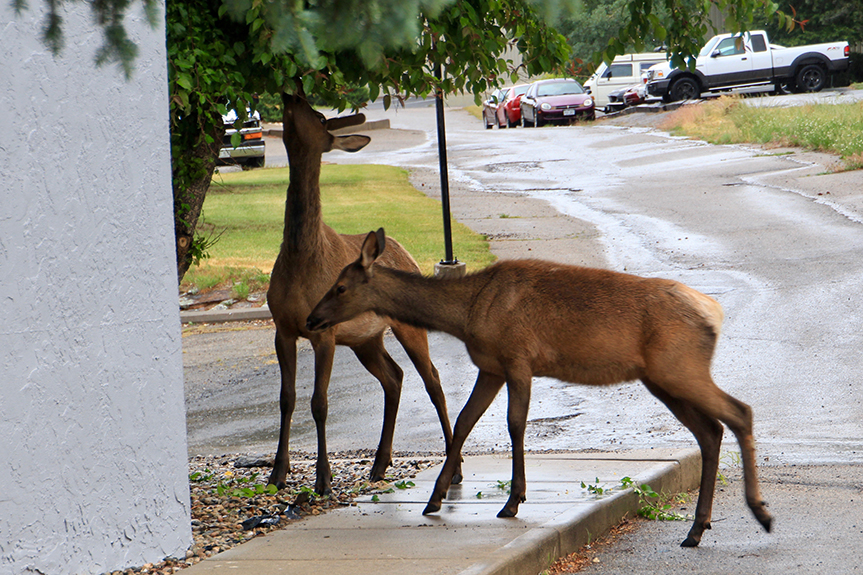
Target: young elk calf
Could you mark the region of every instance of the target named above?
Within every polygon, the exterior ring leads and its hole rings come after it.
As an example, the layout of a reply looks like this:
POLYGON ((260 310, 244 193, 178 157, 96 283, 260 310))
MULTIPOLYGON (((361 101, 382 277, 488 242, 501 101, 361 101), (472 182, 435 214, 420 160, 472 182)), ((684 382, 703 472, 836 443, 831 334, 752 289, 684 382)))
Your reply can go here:
POLYGON ((386 247, 382 228, 366 237, 358 260, 344 268, 335 284, 313 310, 306 325, 311 330, 324 329, 369 311, 418 327, 446 332, 462 340, 479 372, 473 392, 457 419, 452 443, 424 514, 438 511, 450 485, 466 437, 506 382, 508 394, 508 424, 513 450, 513 473, 510 498, 497 517, 514 517, 525 498, 524 439, 532 376, 546 376, 573 383, 605 385, 638 379, 695 435, 702 453, 702 476, 694 523, 682 546, 697 546, 705 529, 709 529, 723 428, 720 421, 732 429, 742 450, 746 501, 757 519, 768 532, 773 521, 760 496, 756 473, 751 409, 722 391, 711 380, 710 363, 724 315, 717 301, 677 282, 533 260, 506 260, 461 279, 433 279, 373 264, 386 247))

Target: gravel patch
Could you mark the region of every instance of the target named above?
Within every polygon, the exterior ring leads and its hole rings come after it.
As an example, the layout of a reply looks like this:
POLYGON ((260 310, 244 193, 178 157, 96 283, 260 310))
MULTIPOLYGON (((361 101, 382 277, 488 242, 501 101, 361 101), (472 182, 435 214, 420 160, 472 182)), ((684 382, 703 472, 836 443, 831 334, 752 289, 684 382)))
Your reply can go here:
POLYGON ((417 473, 442 461, 442 457, 411 454, 397 454, 387 473, 387 480, 374 483, 368 481, 374 454, 373 450, 330 453, 330 461, 333 477, 331 495, 322 498, 313 492, 315 477, 315 462, 313 453, 291 452, 292 473, 287 478, 288 485, 280 491, 271 492, 266 485, 272 465, 273 455, 229 454, 218 456, 196 456, 189 459, 191 526, 194 542, 182 558, 166 558, 161 562, 110 572, 111 575, 129 575, 141 573, 161 575, 172 574, 228 549, 274 530, 288 528, 302 518, 321 514, 333 509, 355 505, 354 499, 362 495, 387 492, 398 487, 399 483, 415 477, 417 473))

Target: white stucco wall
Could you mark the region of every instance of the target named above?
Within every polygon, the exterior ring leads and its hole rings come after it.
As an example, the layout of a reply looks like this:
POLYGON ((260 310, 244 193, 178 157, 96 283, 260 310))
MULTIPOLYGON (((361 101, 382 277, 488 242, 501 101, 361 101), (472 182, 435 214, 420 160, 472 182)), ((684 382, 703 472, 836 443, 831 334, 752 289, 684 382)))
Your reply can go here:
POLYGON ((55 59, 40 42, 44 3, 31 0, 27 12, 16 17, 8 0, 0 1, 0 573, 99 573, 183 554, 191 542, 181 347, 174 254, 164 24, 151 30, 135 4, 126 23, 140 50, 133 79, 127 82, 117 66, 94 67, 93 58, 102 38, 85 3, 66 3, 64 14, 65 50, 55 59))

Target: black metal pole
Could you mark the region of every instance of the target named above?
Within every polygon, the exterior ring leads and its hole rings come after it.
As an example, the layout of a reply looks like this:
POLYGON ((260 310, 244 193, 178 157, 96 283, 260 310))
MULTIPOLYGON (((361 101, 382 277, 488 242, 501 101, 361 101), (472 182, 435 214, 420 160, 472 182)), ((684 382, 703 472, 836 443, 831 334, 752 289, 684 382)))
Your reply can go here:
MULTIPOLYGON (((443 91, 439 88, 436 92, 435 98, 437 122, 437 130, 442 202, 445 251, 445 259, 440 262, 446 264, 458 263, 453 254, 448 178, 444 113, 443 91)), ((437 64, 435 68, 435 76, 441 81, 442 73, 441 65, 437 64)))

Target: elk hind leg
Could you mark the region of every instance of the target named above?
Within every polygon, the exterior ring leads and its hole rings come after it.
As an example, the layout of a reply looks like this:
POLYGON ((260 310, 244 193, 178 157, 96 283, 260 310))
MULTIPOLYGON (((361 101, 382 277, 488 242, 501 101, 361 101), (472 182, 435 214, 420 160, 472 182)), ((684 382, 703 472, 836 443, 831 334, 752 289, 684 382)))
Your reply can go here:
POLYGON ((439 511, 451 483, 455 470, 461 459, 461 450, 467 437, 481 416, 488 408, 505 382, 504 378, 481 370, 478 375, 477 380, 469 398, 457 418, 453 433, 453 441, 448 451, 444 465, 437 479, 429 501, 423 512, 423 516, 439 511))
POLYGON ((374 482, 383 480, 388 467, 392 462, 392 448, 394 432, 402 385, 403 372, 386 350, 383 343, 383 333, 352 349, 365 368, 380 382, 384 392, 384 417, 380 440, 370 475, 370 481, 374 482))
POLYGON ((734 434, 740 447, 743 465, 745 494, 747 503, 753 514, 766 531, 770 533, 772 526, 772 516, 766 511, 766 504, 762 499, 757 477, 753 431, 753 423, 752 410, 748 405, 725 393, 713 384, 710 389, 712 393, 704 394, 705 399, 696 406, 699 410, 718 419, 730 428, 734 434))
MULTIPOLYGON (((430 357, 427 332, 421 329, 401 324, 394 324, 392 328, 394 334, 405 350, 423 380, 426 391, 436 410, 445 439, 445 450, 448 452, 452 443, 453 435, 452 428, 449 418, 445 396, 442 388, 439 374, 430 357)), ((463 479, 461 464, 461 460, 459 460, 452 479, 452 484, 460 484, 463 479)))
POLYGON ((745 492, 747 503, 756 518, 766 531, 770 533, 772 526, 772 517, 766 509, 766 504, 762 499, 757 477, 751 408, 746 404, 724 393, 729 406, 727 415, 718 417, 734 432, 741 450, 741 455, 743 464, 745 492))
POLYGON ((699 545, 704 531, 711 528, 712 507, 715 490, 723 428, 718 420, 699 411, 691 404, 673 397, 652 381, 646 378, 643 382, 650 392, 667 406, 677 419, 693 433, 700 447, 702 458, 702 469, 699 493, 694 521, 687 538, 680 544, 684 547, 693 547, 699 545))
POLYGON ((709 375, 695 380, 689 385, 676 385, 673 392, 674 396, 689 403, 700 412, 719 420, 730 428, 734 434, 740 447, 743 464, 745 493, 747 503, 755 517, 768 533, 772 528, 772 516, 766 511, 766 503, 762 500, 758 484, 753 433, 752 412, 749 406, 724 392, 716 386, 709 375))

